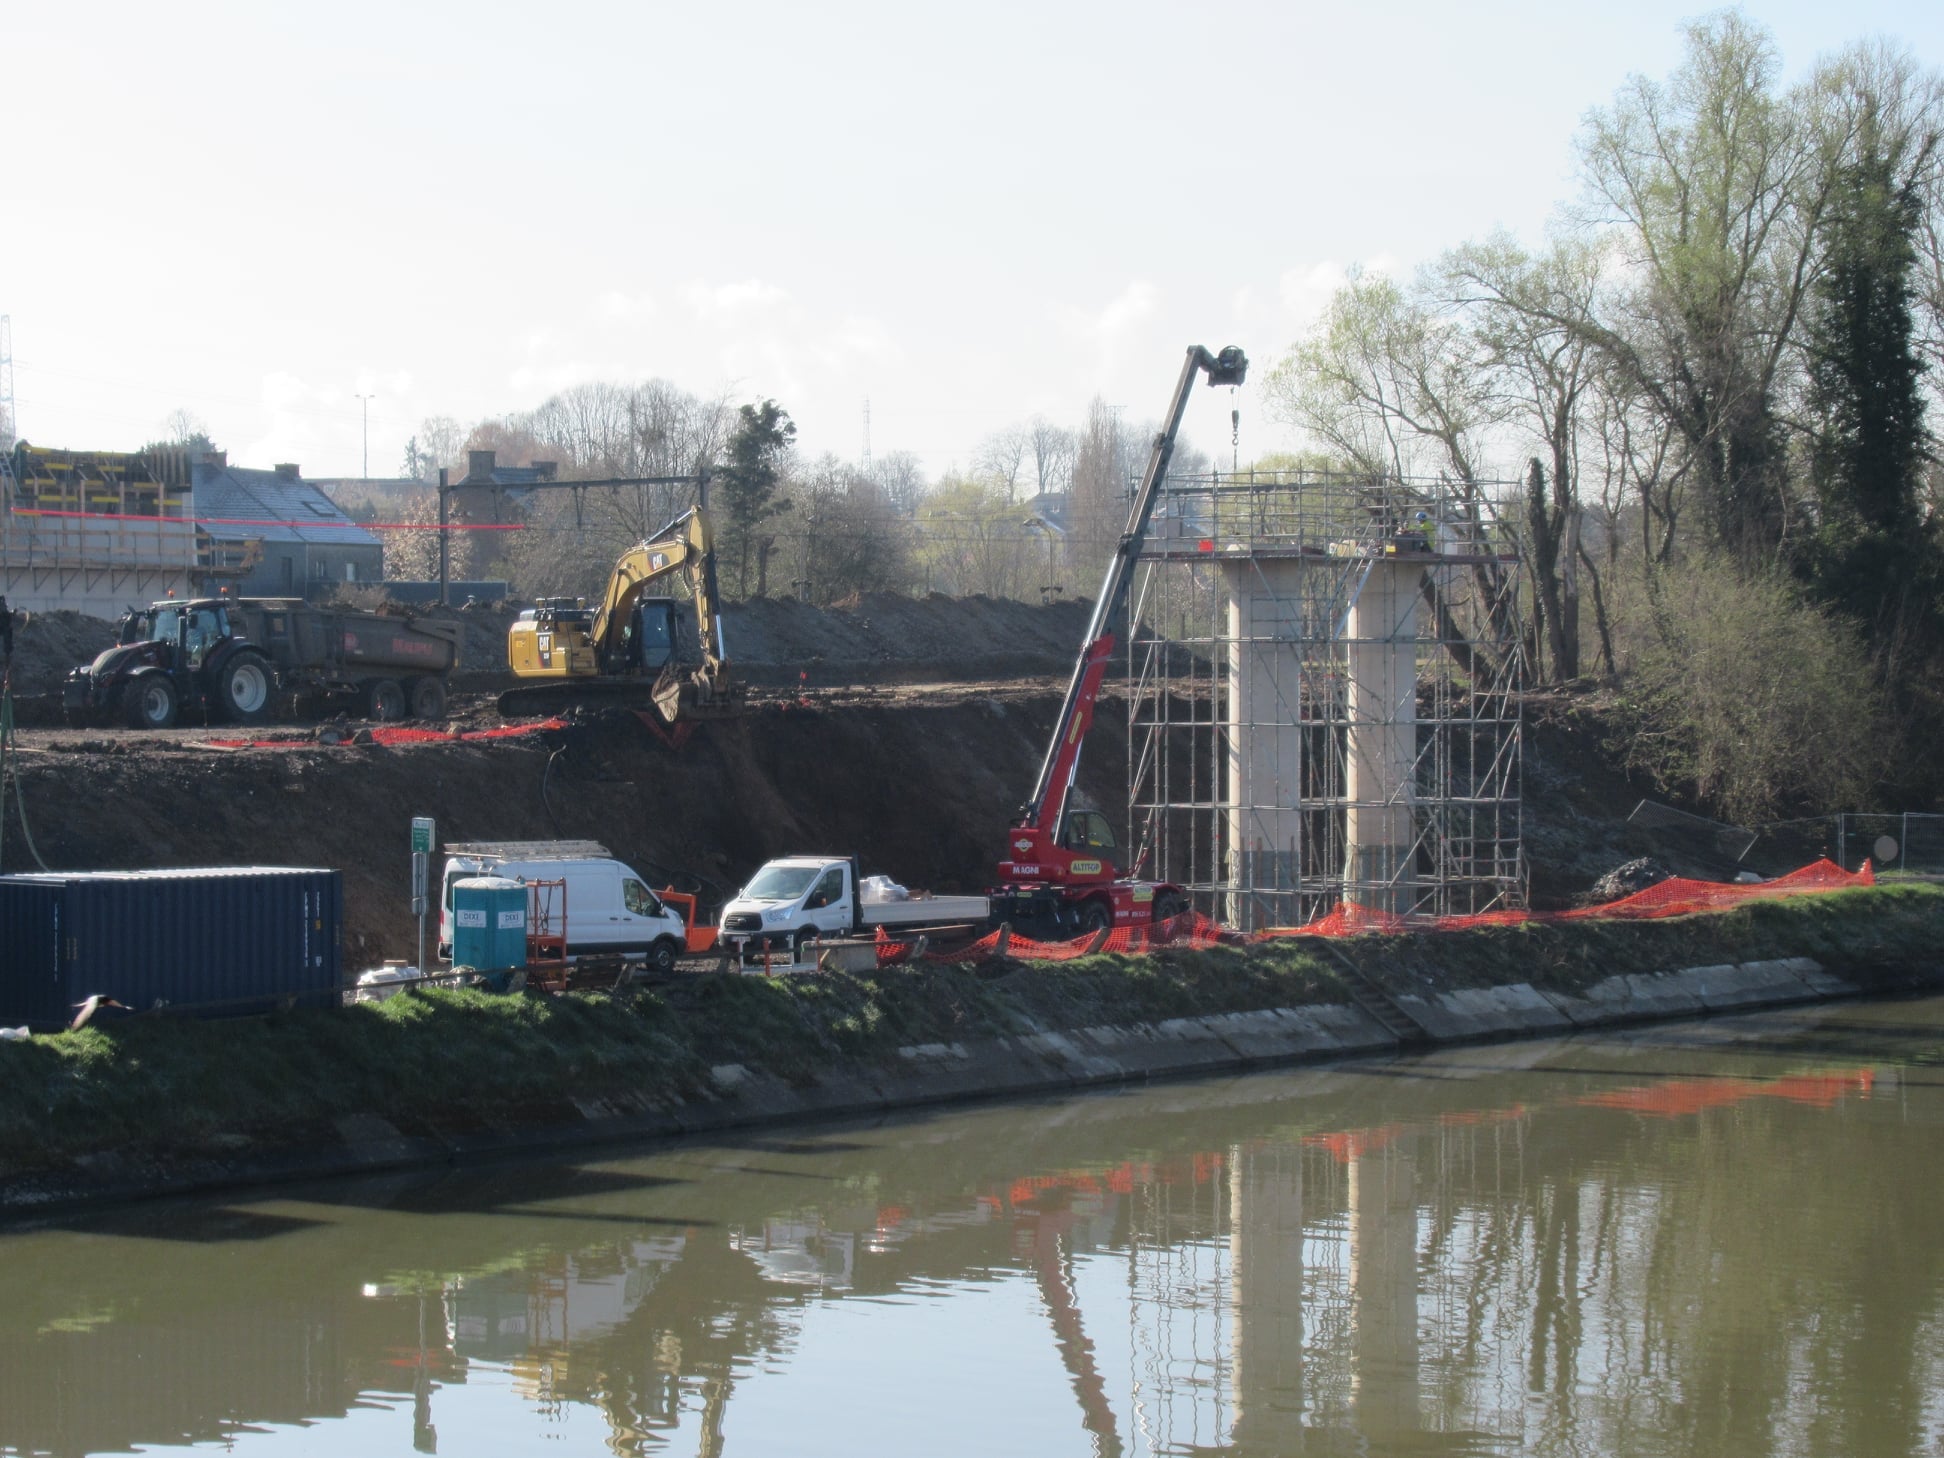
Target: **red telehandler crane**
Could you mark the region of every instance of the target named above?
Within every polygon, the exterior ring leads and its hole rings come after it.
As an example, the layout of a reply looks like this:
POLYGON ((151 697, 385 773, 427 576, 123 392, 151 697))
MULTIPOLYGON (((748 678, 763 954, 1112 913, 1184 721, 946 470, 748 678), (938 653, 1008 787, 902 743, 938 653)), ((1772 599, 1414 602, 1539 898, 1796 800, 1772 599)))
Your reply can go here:
POLYGON ((1098 811, 1068 808, 1082 748, 1093 721, 1097 696, 1124 624, 1126 597, 1186 408, 1198 376, 1205 373, 1210 386, 1240 386, 1249 364, 1242 350, 1232 345, 1215 354, 1200 345, 1190 347, 1161 431, 1157 433, 1124 530, 1108 567, 1034 791, 1017 813, 1008 832, 1007 856, 997 864, 998 885, 992 890, 994 915, 1025 922, 1049 920, 1086 931, 1165 920, 1189 909, 1187 892, 1172 883, 1136 879, 1115 861, 1116 843, 1109 821, 1098 811))

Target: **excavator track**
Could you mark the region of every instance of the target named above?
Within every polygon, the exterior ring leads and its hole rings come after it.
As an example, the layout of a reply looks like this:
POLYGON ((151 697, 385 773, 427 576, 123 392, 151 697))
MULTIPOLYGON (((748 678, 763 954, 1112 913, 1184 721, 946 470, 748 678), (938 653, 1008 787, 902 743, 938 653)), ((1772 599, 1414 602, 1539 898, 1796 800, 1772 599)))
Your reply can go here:
POLYGON ((654 681, 642 678, 583 678, 521 685, 503 691, 496 700, 500 717, 511 719, 552 716, 579 707, 601 708, 618 707, 658 710, 654 681))

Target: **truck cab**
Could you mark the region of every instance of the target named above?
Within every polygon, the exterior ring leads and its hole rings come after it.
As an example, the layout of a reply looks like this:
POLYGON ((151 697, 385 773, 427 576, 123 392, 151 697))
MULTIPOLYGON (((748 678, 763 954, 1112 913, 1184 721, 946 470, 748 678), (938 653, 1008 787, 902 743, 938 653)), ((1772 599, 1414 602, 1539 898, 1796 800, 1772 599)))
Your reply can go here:
POLYGON ((884 877, 862 878, 857 857, 798 855, 768 861, 723 908, 718 939, 743 953, 766 948, 788 949, 793 961, 801 961, 803 945, 813 940, 850 935, 873 935, 879 930, 906 932, 929 929, 983 928, 992 913, 990 899, 983 896, 938 896, 907 890, 884 877))

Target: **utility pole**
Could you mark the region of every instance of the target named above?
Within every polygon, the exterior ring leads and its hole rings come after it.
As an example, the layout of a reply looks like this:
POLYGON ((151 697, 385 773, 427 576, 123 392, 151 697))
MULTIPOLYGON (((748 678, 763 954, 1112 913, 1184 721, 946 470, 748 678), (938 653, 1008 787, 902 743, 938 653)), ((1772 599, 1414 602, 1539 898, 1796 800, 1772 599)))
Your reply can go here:
POLYGON ((354 397, 360 399, 363 404, 363 438, 362 479, 369 479, 368 436, 368 413, 369 401, 375 396, 371 393, 357 393, 354 397))

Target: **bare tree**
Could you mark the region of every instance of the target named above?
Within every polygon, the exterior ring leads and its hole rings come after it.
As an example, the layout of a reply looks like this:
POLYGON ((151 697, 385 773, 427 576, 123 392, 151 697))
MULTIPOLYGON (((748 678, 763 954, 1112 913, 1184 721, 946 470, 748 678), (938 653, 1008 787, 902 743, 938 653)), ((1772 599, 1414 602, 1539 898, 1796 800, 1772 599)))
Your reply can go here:
POLYGON ((872 480, 895 509, 907 517, 914 513, 926 487, 925 475, 919 458, 911 451, 892 451, 873 459, 872 480))
POLYGON ((989 434, 980 445, 976 460, 978 468, 993 477, 1004 490, 1008 502, 1016 501, 1018 487, 1028 460, 1033 452, 1032 427, 1025 425, 1012 425, 989 434))
POLYGON ((1074 432, 1048 422, 1043 416, 1035 416, 1028 427, 1036 491, 1040 494, 1064 492, 1070 488, 1079 441, 1074 432))

